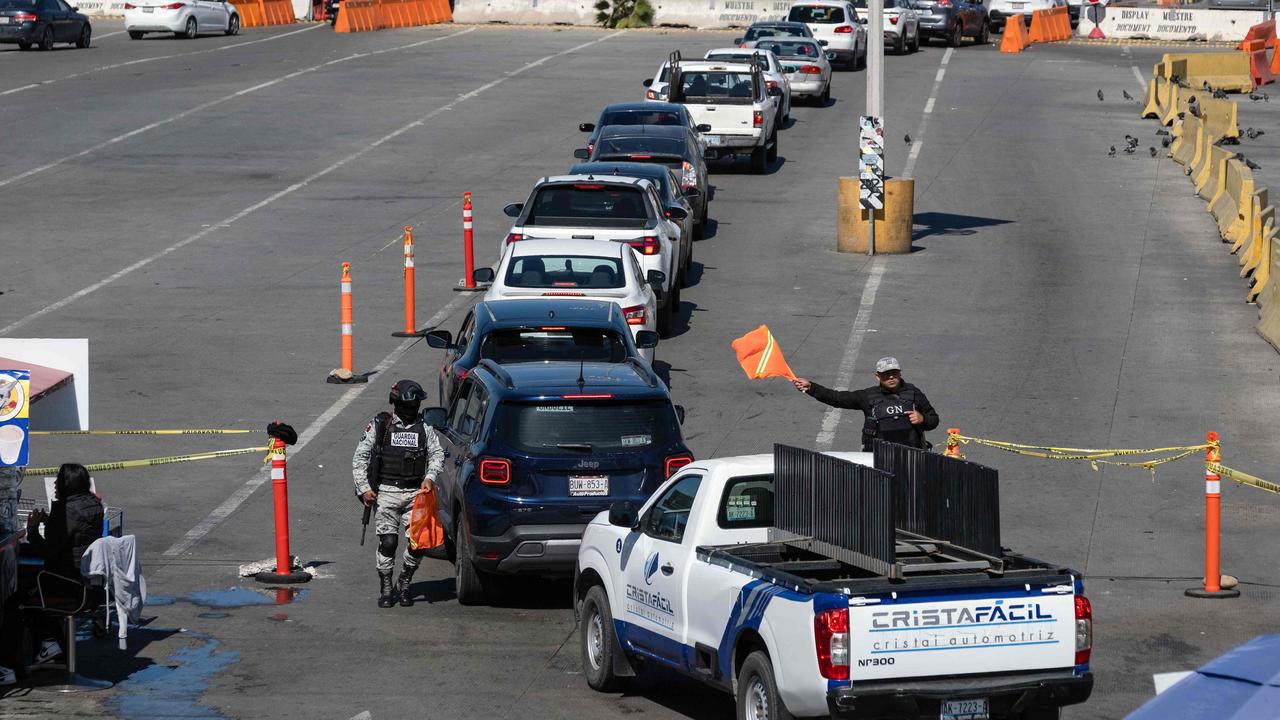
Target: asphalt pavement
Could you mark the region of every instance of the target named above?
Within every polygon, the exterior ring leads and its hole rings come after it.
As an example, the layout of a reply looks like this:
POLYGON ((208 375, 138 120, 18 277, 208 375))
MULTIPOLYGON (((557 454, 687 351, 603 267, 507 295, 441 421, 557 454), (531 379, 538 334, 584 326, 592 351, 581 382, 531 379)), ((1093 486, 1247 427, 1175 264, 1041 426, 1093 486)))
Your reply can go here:
MULTIPOLYGON (((693 682, 657 675, 624 696, 593 693, 583 680, 567 582, 513 583, 501 607, 461 608, 453 598, 452 566, 431 560, 416 576, 417 606, 378 610, 372 545, 358 546, 360 511, 351 494, 350 452, 395 379, 412 376, 431 389, 440 353, 389 335, 402 327, 400 228, 416 228, 418 321, 454 330, 475 296, 453 291, 462 275, 461 193, 473 192, 478 263, 492 262, 508 225, 500 207, 523 200, 536 177, 566 170, 602 104, 641 97, 641 83, 673 48, 690 55, 730 43, 733 33, 450 26, 339 35, 320 25, 245 31, 240 37, 131 41, 100 21, 93 49, 42 53, 0 49, 1 336, 90 338, 93 428, 252 427, 280 418, 303 433, 289 464, 293 549, 318 575, 295 596, 276 596, 236 577, 238 565, 272 555, 271 497, 258 455, 99 475, 99 488, 140 540, 152 603, 125 651, 87 641, 82 672, 121 683, 103 694, 65 698, 18 691, 0 700, 5 717, 373 717, 488 718, 729 717, 730 699, 693 682), (367 386, 336 386, 323 380, 339 364, 338 283, 341 261, 353 263, 357 372, 378 371, 367 386)), ((886 61, 888 173, 916 179, 914 253, 877 259, 835 253, 836 177, 856 173, 856 119, 863 109, 864 72, 837 72, 830 107, 797 107, 768 176, 715 164, 711 232, 698 242, 674 337, 659 344, 657 366, 688 413, 685 436, 698 457, 767 451, 774 442, 856 448, 862 418, 834 415, 781 380, 747 382, 728 345, 735 336, 768 323, 796 372, 825 384, 871 385, 875 358, 895 354, 950 425, 972 436, 1085 448, 1194 445, 1211 429, 1222 433, 1225 464, 1266 476, 1279 398, 1276 352, 1256 335, 1236 263, 1175 162, 1146 154, 1106 156, 1127 132, 1160 145, 1137 100, 1159 48, 1039 46, 1013 57, 969 44, 953 51, 934 45, 886 61)), ((1224 486, 1224 570, 1242 578, 1240 599, 1207 602, 1182 596, 1202 571, 1202 468, 1192 459, 1146 471, 1029 459, 968 445, 969 458, 1001 469, 1003 544, 1081 570, 1095 610, 1094 697, 1067 718, 1121 718, 1152 694, 1151 673, 1187 669, 1270 629, 1279 578, 1270 552, 1280 502, 1253 489, 1224 486)), ((39 438, 32 464, 157 456, 257 443, 231 438, 39 438)))

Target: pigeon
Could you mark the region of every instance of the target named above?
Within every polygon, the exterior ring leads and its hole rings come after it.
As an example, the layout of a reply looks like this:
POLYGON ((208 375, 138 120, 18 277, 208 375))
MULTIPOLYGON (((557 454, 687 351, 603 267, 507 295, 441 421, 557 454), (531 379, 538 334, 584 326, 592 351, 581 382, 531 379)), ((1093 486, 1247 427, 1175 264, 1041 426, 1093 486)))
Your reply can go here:
POLYGON ((1161 140, 1161 145, 1166 148, 1170 146, 1172 142, 1172 137, 1163 137, 1161 140))
POLYGON ((1103 101, 1104 100, 1104 96, 1103 92, 1100 88, 1097 92, 1097 97, 1099 101, 1103 101))
POLYGON ((1130 144, 1132 144, 1135 142, 1136 138, 1128 134, 1125 134, 1125 141, 1130 144))
POLYGON ((1249 93, 1248 97, 1251 101, 1256 102, 1263 99, 1262 97, 1253 93, 1249 93))
POLYGON ((1128 140, 1128 146, 1132 148, 1136 148, 1139 144, 1139 139, 1130 137, 1128 140))
POLYGON ((1245 136, 1252 140, 1266 133, 1261 130, 1257 130, 1250 127, 1245 130, 1245 136))
POLYGON ((1109 157, 1113 157, 1116 153, 1116 147, 1113 145, 1111 145, 1108 154, 1109 157))
POLYGON ((1185 119, 1185 114, 1187 113, 1181 111, 1177 113, 1177 120, 1181 120, 1185 119))
POLYGON ((1254 162, 1242 156, 1241 157, 1247 167, 1252 170, 1257 170, 1261 168, 1261 166, 1254 162))
POLYGON ((907 144, 911 144, 912 140, 909 134, 905 134, 907 135, 904 135, 904 142, 907 144))
POLYGON ((1203 90, 1207 92, 1212 92, 1213 90, 1212 86, 1206 81, 1204 81, 1203 84, 1203 90))
POLYGON ((1166 136, 1170 135, 1169 131, 1165 130, 1162 128, 1158 129, 1157 128, 1156 134, 1162 136, 1166 136))
POLYGON ((1155 147, 1149 147, 1149 152, 1151 157, 1153 157, 1153 158, 1157 156, 1157 151, 1155 147))
POLYGON ((1212 96, 1216 99, 1228 99, 1228 94, 1220 89, 1214 89, 1212 96))
POLYGON ((1169 81, 1175 84, 1181 84, 1181 76, 1177 74, 1172 74, 1169 79, 1169 81))
POLYGON ((1123 90, 1122 91, 1122 95, 1125 100, 1133 100, 1133 98, 1127 91, 1123 90))
POLYGON ((1132 154, 1136 151, 1136 146, 1130 146, 1124 147, 1123 152, 1126 154, 1132 154))

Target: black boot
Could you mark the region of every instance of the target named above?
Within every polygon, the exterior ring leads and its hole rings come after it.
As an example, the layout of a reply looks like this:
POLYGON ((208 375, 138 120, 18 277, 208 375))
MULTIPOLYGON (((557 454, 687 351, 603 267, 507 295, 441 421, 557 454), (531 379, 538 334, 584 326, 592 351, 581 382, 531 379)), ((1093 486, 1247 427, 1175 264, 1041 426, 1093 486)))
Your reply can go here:
POLYGON ((380 583, 380 590, 381 594, 378 600, 378 606, 381 608, 390 608, 394 606, 396 602, 392 571, 384 572, 379 571, 380 583))
POLYGON ((415 567, 404 566, 398 580, 397 588, 400 605, 404 607, 411 607, 414 603, 410 589, 410 585, 413 575, 417 568, 415 567))

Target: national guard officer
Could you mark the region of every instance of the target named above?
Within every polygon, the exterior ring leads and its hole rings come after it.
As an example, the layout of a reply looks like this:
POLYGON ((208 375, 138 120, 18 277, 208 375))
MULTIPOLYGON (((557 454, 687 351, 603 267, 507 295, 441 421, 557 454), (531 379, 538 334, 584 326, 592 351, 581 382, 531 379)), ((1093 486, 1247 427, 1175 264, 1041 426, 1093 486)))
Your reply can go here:
POLYGON ((824 403, 835 407, 861 410, 864 414, 863 451, 871 451, 874 438, 922 449, 928 447, 923 433, 938 427, 939 417, 923 391, 903 379, 899 362, 895 357, 883 357, 876 364, 877 385, 856 391, 841 391, 828 388, 803 378, 797 378, 792 382, 797 389, 824 403))
POLYGON ((394 558, 399 537, 406 532, 414 500, 420 489, 429 489, 443 466, 444 451, 434 430, 423 422, 418 410, 426 393, 416 381, 401 379, 391 388, 389 398, 394 412, 381 412, 367 425, 353 456, 352 467, 356 493, 367 507, 376 504, 375 531, 379 539, 375 556, 380 582, 379 607, 390 608, 398 601, 403 606, 413 605, 409 585, 425 551, 411 551, 407 542, 403 557, 403 568, 397 583, 393 584, 394 558))

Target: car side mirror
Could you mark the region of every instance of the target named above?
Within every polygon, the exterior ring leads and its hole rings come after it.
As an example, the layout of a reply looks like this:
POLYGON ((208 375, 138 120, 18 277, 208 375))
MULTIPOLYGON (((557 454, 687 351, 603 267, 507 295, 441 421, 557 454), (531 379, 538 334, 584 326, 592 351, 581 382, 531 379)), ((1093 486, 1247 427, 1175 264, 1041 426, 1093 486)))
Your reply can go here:
POLYGON ((827 40, 820 40, 818 41, 821 46, 825 47, 829 44, 827 40))
POLYGON ((696 126, 696 130, 701 133, 711 132, 713 128, 710 124, 705 123, 701 123, 696 126))
POLYGON ((735 39, 731 42, 735 45, 739 45, 743 43, 744 42, 744 38, 740 37, 735 39))
POLYGON ((493 268, 487 267, 473 269, 472 277, 474 281, 481 283, 490 283, 494 281, 495 275, 493 268))
POLYGON ((647 78, 643 81, 642 85, 647 88, 651 87, 651 86, 653 82, 653 78, 647 78))
POLYGON ((452 346, 452 336, 450 332, 446 330, 433 330, 427 333, 425 337, 428 345, 433 348, 440 349, 450 349, 452 346))
POLYGON ((660 288, 666 281, 667 277, 664 271, 654 269, 656 270, 649 270, 646 276, 647 282, 651 285, 660 288))
POLYGON ((679 423, 683 425, 685 421, 686 415, 685 407, 682 405, 673 405, 674 409, 676 413, 679 423))
POLYGON ((586 160, 590 158, 590 154, 588 150, 584 148, 578 148, 573 151, 573 155, 575 159, 586 160))
POLYGON ((650 349, 656 347, 659 341, 659 335, 657 332, 648 330, 641 330, 636 333, 635 340, 636 347, 640 349, 650 349))
POLYGON ((678 220, 682 220, 687 219, 688 213, 685 209, 678 206, 672 206, 666 209, 666 216, 671 219, 678 220))
POLYGON ((869 24, 869 18, 863 17, 859 17, 857 21, 860 24, 865 25, 869 24))
POLYGON ((431 407, 422 411, 420 416, 423 424, 436 429, 441 429, 447 426, 447 410, 443 407, 431 407))
POLYGON ((837 55, 834 51, 830 51, 826 53, 826 56, 828 60, 835 60, 837 56, 837 55))
POLYGON ((608 517, 610 524, 618 527, 631 528, 635 526, 638 516, 637 508, 633 502, 629 501, 618 501, 611 504, 608 517))
POLYGON ((523 203, 513 203, 504 207, 503 210, 504 214, 513 218, 518 217, 523 207, 523 203))
POLYGON ((594 131, 595 127, 594 123, 580 123, 578 127, 580 131, 585 132, 589 132, 594 131))

